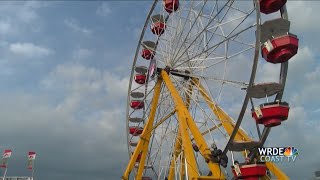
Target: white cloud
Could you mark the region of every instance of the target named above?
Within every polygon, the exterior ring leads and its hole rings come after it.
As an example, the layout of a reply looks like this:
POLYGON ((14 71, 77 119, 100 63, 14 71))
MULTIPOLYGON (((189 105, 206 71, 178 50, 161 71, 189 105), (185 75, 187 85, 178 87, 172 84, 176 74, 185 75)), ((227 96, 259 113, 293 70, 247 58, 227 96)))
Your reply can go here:
POLYGON ((0 22, 0 34, 7 34, 11 32, 12 30, 12 26, 9 22, 1 21, 0 22))
POLYGON ((117 74, 112 74, 108 72, 107 71, 104 75, 104 80, 106 84, 106 86, 105 87, 107 92, 111 95, 111 94, 116 97, 125 97, 127 93, 129 81, 129 77, 121 78, 116 75, 117 74))
POLYGON ((320 112, 320 108, 317 109, 313 111, 315 113, 320 112))
MULTIPOLYGON (((290 71, 294 72, 291 74, 294 75, 298 73, 299 76, 304 74, 303 73, 309 72, 307 71, 315 65, 313 64, 315 60, 314 58, 314 54, 310 48, 309 46, 301 46, 300 44, 297 55, 296 55, 290 59, 289 64, 289 71, 290 71), (302 74, 300 73, 301 71, 302 73, 302 74)), ((295 78, 294 76, 293 78, 295 78)))
POLYGON ((320 78, 320 66, 318 66, 315 70, 309 73, 306 73, 305 75, 308 80, 312 82, 314 82, 318 80, 319 82, 320 78))
POLYGON ((98 15, 102 16, 106 16, 110 15, 110 14, 112 11, 109 4, 105 2, 103 2, 102 5, 97 8, 96 13, 98 15))
POLYGON ((85 27, 80 26, 78 22, 74 19, 72 18, 70 19, 65 19, 64 21, 65 25, 75 31, 80 32, 84 34, 88 35, 92 34, 92 30, 89 29, 85 27))
POLYGON ((269 63, 263 62, 265 63, 261 63, 261 61, 265 61, 264 59, 260 59, 260 60, 257 72, 257 82, 278 82, 280 71, 280 65, 277 65, 269 63))
POLYGON ((11 35, 16 35, 21 33, 25 33, 26 28, 31 30, 34 31, 39 31, 39 29, 41 29, 43 21, 42 22, 42 17, 39 13, 39 10, 53 3, 49 2, 51 3, 40 1, 25 1, 21 2, 15 1, 3 1, 1 2, 0 13, 1 18, 0 23, 0 34, 11 35))
POLYGON ((39 16, 37 12, 38 9, 43 7, 47 5, 47 3, 38 1, 33 1, 17 2, 12 1, 8 2, 2 2, 1 4, 0 13, 4 15, 10 15, 16 18, 13 19, 20 21, 24 23, 30 23, 38 18, 39 16))
POLYGON ((72 57, 75 59, 85 59, 90 57, 90 55, 91 57, 93 53, 92 50, 87 49, 83 48, 79 48, 81 49, 74 50, 72 54, 72 57))
POLYGON ((51 72, 49 74, 42 82, 43 85, 48 88, 62 88, 70 92, 75 92, 83 94, 84 93, 97 92, 100 88, 102 85, 102 76, 101 72, 96 69, 92 68, 89 68, 82 65, 76 64, 62 64, 64 65, 59 65, 51 72))
POLYGON ((12 45, 11 43, 9 48, 12 53, 30 58, 37 57, 44 57, 50 55, 54 53, 53 50, 50 49, 45 47, 34 45, 36 44, 28 43, 13 43, 12 45))
POLYGON ((82 99, 82 97, 78 94, 73 94, 66 97, 65 98, 61 103, 57 105, 56 110, 59 113, 76 113, 77 109, 78 110, 80 103, 82 99))
POLYGON ((52 88, 56 89, 60 88, 64 89, 73 94, 75 93, 79 93, 83 96, 87 96, 87 94, 97 93, 102 92, 107 97, 114 99, 114 98, 125 97, 127 92, 129 77, 122 78, 115 74, 111 73, 107 71, 102 71, 95 68, 89 67, 84 66, 80 64, 63 64, 57 66, 41 83, 47 88, 52 88))
POLYGON ((41 16, 39 15, 37 11, 41 8, 47 7, 49 4, 48 2, 40 1, 26 1, 20 8, 19 12, 16 14, 19 19, 23 22, 28 23, 33 23, 33 22, 38 20, 41 16))
POLYGON ((315 22, 318 22, 318 18, 320 14, 319 12, 320 4, 316 1, 290 1, 287 6, 289 17, 291 21, 291 26, 293 30, 301 33, 302 32, 317 32, 320 30, 320 26, 315 22))
POLYGON ((31 8, 30 8, 27 6, 25 6, 20 13, 17 14, 17 15, 23 22, 28 23, 29 23, 37 19, 38 18, 38 14, 31 8))
POLYGON ((0 47, 3 48, 8 47, 8 44, 10 44, 6 41, 0 41, 0 47))

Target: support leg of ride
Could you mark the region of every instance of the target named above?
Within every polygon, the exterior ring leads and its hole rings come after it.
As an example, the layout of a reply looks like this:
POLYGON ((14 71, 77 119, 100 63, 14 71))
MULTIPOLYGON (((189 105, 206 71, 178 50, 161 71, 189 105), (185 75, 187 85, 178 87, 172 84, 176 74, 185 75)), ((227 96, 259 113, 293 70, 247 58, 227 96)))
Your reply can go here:
POLYGON ((190 179, 191 179, 198 176, 198 169, 195 157, 193 151, 190 135, 188 130, 188 126, 187 126, 185 113, 182 108, 180 103, 177 105, 177 109, 179 124, 179 128, 181 133, 182 139, 182 145, 186 161, 187 165, 187 171, 186 173, 189 178, 190 179))
POLYGON ((181 131, 183 147, 185 151, 185 155, 188 164, 188 168, 186 174, 190 177, 192 177, 188 179, 195 179, 199 178, 197 170, 195 173, 192 168, 190 172, 190 167, 196 167, 195 159, 191 142, 190 135, 187 129, 189 129, 194 138, 195 141, 198 146, 201 153, 207 161, 209 169, 213 172, 213 176, 210 178, 217 179, 225 179, 224 173, 221 170, 219 164, 213 163, 210 159, 211 151, 196 125, 191 115, 185 105, 183 101, 178 92, 171 81, 166 71, 162 70, 161 75, 174 101, 177 108, 178 117, 180 130, 181 131))
POLYGON ((176 160, 178 156, 181 152, 181 143, 182 145, 181 139, 181 135, 179 129, 177 135, 175 142, 174 152, 171 160, 169 173, 168 178, 168 180, 175 180, 175 171, 176 165, 175 167, 176 160))

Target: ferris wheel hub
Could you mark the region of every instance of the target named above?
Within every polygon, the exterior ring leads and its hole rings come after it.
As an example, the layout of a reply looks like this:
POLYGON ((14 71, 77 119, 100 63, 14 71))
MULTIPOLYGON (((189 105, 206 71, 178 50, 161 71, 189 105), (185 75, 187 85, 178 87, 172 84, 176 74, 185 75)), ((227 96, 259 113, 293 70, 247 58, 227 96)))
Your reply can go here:
POLYGON ((192 77, 190 76, 191 72, 187 70, 184 70, 184 71, 171 68, 170 66, 166 66, 165 68, 157 68, 157 72, 159 73, 163 70, 167 72, 167 74, 172 74, 170 75, 181 77, 185 79, 186 80, 190 79, 192 77))

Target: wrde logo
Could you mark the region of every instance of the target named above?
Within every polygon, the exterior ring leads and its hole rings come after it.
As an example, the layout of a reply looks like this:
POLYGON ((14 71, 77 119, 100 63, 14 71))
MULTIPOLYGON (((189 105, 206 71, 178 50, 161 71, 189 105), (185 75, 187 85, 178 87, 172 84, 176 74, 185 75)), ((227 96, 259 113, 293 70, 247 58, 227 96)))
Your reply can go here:
POLYGON ((292 147, 265 147, 261 148, 258 148, 258 152, 260 156, 260 161, 263 162, 295 162, 296 159, 298 154, 298 150, 296 148, 292 147))

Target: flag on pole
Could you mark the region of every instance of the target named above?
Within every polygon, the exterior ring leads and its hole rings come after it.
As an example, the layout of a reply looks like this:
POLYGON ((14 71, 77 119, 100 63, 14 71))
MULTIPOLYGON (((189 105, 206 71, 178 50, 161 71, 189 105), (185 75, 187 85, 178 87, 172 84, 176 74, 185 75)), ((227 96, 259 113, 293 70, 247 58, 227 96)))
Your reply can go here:
POLYGON ((29 152, 28 155, 28 169, 31 170, 33 169, 35 157, 36 157, 36 153, 34 152, 29 152))
POLYGON ((3 154, 2 160, 0 166, 0 167, 5 168, 7 168, 8 160, 11 156, 12 152, 12 150, 5 150, 3 154))

